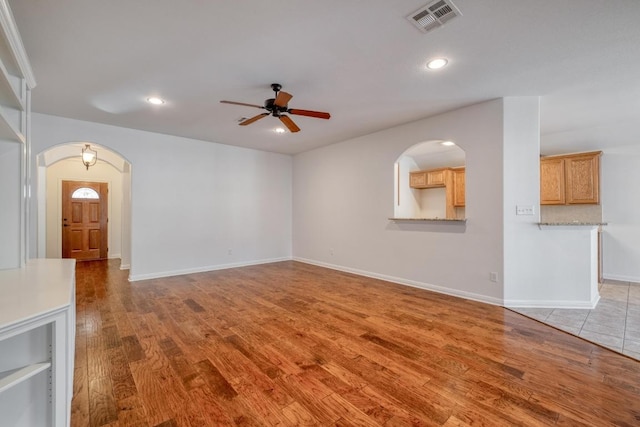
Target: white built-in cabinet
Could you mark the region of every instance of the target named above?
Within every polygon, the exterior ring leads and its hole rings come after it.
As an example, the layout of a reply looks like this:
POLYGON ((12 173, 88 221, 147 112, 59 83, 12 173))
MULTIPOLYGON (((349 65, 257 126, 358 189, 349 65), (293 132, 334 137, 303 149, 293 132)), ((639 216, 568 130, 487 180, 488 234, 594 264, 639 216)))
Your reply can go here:
POLYGON ((73 390, 74 351, 75 345, 75 259, 32 259, 23 268, 0 271, 0 425, 15 427, 67 427, 70 423, 70 407, 73 390))
POLYGON ((35 80, 18 31, 7 1, 0 0, 0 198, 2 205, 0 212, 0 269, 16 268, 24 266, 27 256, 28 228, 27 230, 29 183, 29 164, 28 160, 30 153, 29 122, 30 118, 30 92, 35 86, 35 80))
POLYGON ((72 393, 75 327, 75 260, 45 259, 27 260, 29 251, 28 204, 30 193, 30 94, 35 85, 33 74, 7 0, 0 0, 0 414, 0 426, 23 427, 63 427, 69 425, 72 393))

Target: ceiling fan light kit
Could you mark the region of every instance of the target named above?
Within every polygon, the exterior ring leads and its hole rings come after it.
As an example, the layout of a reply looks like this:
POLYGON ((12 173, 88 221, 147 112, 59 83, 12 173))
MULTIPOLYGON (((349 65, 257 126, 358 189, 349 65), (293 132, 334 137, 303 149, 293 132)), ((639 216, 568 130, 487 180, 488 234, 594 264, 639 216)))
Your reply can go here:
POLYGON ((274 82, 271 87, 275 94, 274 98, 270 98, 264 101, 264 105, 262 106, 255 104, 223 100, 219 102, 229 104, 253 107, 268 111, 239 122, 239 126, 246 126, 259 120, 267 116, 271 115, 278 118, 290 132, 294 133, 301 130, 290 117, 285 113, 310 117, 326 119, 330 119, 330 114, 326 112, 322 112, 310 110, 294 109, 288 107, 288 103, 293 96, 286 92, 282 91, 282 85, 274 82))

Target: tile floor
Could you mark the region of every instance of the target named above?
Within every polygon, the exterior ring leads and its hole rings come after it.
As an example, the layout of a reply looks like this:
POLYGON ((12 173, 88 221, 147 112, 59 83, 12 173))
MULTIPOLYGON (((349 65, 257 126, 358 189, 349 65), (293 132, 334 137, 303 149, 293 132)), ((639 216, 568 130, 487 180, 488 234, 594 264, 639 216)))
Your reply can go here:
POLYGON ((600 288, 600 300, 595 309, 556 309, 534 308, 514 308, 515 311, 570 333, 640 360, 640 284, 607 280, 600 288))

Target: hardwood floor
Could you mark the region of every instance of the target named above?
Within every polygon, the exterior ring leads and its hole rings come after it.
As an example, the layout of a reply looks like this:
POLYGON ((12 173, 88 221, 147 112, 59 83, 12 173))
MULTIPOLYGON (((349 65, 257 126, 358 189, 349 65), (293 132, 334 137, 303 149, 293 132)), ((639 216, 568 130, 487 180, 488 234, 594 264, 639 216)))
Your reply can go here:
POLYGON ((77 269, 77 335, 72 426, 354 426, 394 426, 611 425, 640 425, 640 363, 502 308, 294 262, 286 262, 131 283, 114 261, 79 262, 77 269))

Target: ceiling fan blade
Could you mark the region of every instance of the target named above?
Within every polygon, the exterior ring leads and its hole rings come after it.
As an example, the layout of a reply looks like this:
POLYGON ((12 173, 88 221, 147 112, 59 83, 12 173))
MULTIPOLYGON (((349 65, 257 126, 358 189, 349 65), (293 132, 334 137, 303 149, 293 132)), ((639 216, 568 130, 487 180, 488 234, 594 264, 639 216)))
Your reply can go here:
POLYGON ((294 133, 300 131, 300 128, 295 124, 291 118, 285 115, 280 115, 279 117, 282 123, 288 128, 290 132, 294 133))
POLYGON ((308 110, 294 109, 289 109, 287 112, 291 114, 298 115, 313 117, 317 118, 328 119, 330 118, 330 114, 325 112, 321 112, 308 110))
POLYGON ((253 107, 257 108, 264 109, 264 107, 259 105, 246 103, 232 101, 222 100, 219 102, 222 103, 237 105, 253 107))
POLYGON ((269 115, 271 113, 263 113, 245 120, 239 123, 240 126, 245 126, 250 124, 256 121, 269 115))
POLYGON ((280 91, 279 91, 275 99, 274 104, 275 105, 279 107, 286 107, 289 101, 292 97, 292 95, 286 92, 280 91))

